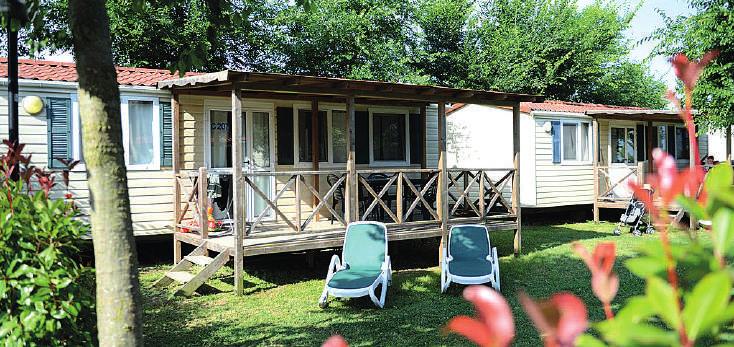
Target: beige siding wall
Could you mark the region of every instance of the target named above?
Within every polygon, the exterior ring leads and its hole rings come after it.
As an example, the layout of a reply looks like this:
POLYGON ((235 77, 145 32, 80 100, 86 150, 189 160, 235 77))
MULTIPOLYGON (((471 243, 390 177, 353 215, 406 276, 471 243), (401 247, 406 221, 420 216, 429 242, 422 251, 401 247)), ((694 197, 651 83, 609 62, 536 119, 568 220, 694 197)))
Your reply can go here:
MULTIPOLYGON (((160 170, 128 171, 128 180, 133 226, 133 230, 136 236, 169 233, 173 230, 170 227, 173 209, 172 198, 172 171, 165 167, 160 170)), ((26 144, 25 153, 32 155, 32 164, 41 167, 46 167, 48 163, 48 141, 46 109, 39 115, 28 115, 21 106, 19 110, 19 133, 20 141, 26 144)), ((89 191, 87 185, 86 172, 80 167, 70 174, 70 180, 68 189, 79 206, 85 220, 87 219, 90 207, 89 191)), ((41 86, 26 89, 21 85, 20 90, 21 98, 26 95, 37 95, 43 98, 50 97, 71 98, 76 92, 73 87, 61 88, 45 88, 41 86)), ((2 88, 0 92, 0 138, 6 139, 8 135, 8 126, 6 89, 2 88)), ((62 198, 67 191, 60 184, 51 195, 56 198, 62 198)), ((165 97, 160 100, 171 100, 165 97)), ((56 182, 62 182, 59 177, 56 182)), ((39 188, 34 184, 34 189, 39 188)))
POLYGON ((559 118, 534 116, 535 129, 535 163, 536 185, 536 207, 547 207, 586 204, 591 204, 593 200, 593 167, 591 163, 583 164, 567 164, 563 163, 553 164, 553 152, 552 135, 544 131, 543 127, 545 123, 559 118))
MULTIPOLYGON (((182 158, 182 170, 196 170, 200 167, 206 166, 206 156, 205 151, 208 147, 206 143, 206 112, 215 105, 227 107, 230 98, 220 97, 181 95, 180 100, 181 119, 179 124, 181 131, 180 147, 182 158)), ((427 167, 436 167, 438 158, 437 139, 437 107, 433 105, 427 108, 427 130, 426 139, 427 167)), ((255 104, 259 108, 293 107, 295 103, 310 108, 307 103, 282 100, 260 100, 244 99, 243 110, 255 104)), ((278 208, 289 218, 296 218, 295 193, 292 188, 285 192, 277 202, 278 208)), ((301 190, 301 216, 305 219, 312 211, 310 204, 313 196, 307 188, 302 185, 301 190)), ((299 170, 311 170, 310 165, 296 167, 292 165, 276 165, 275 170, 279 172, 299 170)), ((289 179, 291 175, 277 175, 275 181, 274 194, 282 189, 289 179)), ((329 187, 326 175, 319 175, 319 193, 322 195, 326 193, 329 187)), ((346 164, 329 166, 322 163, 321 170, 335 170, 346 171, 346 164)), ((395 107, 399 110, 407 110, 411 113, 418 113, 418 108, 395 107)), ((368 105, 357 105, 357 111, 368 111, 368 105)), ((378 168, 368 165, 358 165, 358 169, 373 169, 378 168)), ((277 152, 278 133, 275 130, 274 148, 277 152)), ((344 105, 324 104, 324 107, 340 108, 344 105)), ((277 128, 277 117, 274 116, 273 126, 277 128)), ((313 186, 313 179, 309 177, 306 181, 313 186)), ((322 214, 328 215, 327 209, 323 209, 322 214)), ((357 131, 368 131, 368 129, 357 129, 357 131)))

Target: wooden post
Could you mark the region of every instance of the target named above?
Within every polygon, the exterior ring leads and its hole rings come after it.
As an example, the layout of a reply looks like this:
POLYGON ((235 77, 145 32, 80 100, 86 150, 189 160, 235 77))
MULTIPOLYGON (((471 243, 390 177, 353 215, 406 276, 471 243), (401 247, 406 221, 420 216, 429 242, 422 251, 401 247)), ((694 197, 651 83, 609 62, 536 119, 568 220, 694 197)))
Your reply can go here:
POLYGON ((725 159, 728 164, 731 165, 732 155, 732 136, 731 125, 728 125, 725 131, 726 141, 726 157, 725 159))
POLYGON ((445 106, 446 104, 443 100, 438 103, 438 148, 439 156, 438 160, 439 180, 437 199, 438 214, 441 224, 441 240, 439 254, 439 264, 441 264, 441 257, 447 244, 447 239, 449 217, 447 181, 446 143, 446 121, 445 106))
POLYGON ((427 130, 427 123, 426 106, 425 104, 420 107, 420 115, 421 137, 421 141, 423 142, 421 146, 421 168, 423 169, 427 168, 427 150, 426 146, 427 130))
POLYGON ((645 144, 647 168, 646 172, 651 173, 653 172, 652 151, 653 153, 653 138, 655 135, 653 131, 653 125, 652 121, 648 121, 646 125, 645 144))
POLYGON ((521 253, 522 249, 521 215, 520 192, 520 121, 520 114, 519 103, 516 103, 513 107, 513 155, 514 171, 512 186, 512 206, 516 215, 517 223, 514 239, 514 253, 516 257, 521 253))
POLYGON ((295 189, 296 213, 297 232, 301 232, 302 226, 302 214, 301 207, 302 203, 301 198, 301 180, 303 179, 303 175, 297 174, 294 189, 295 189))
POLYGON ((644 184, 645 178, 644 162, 640 161, 638 161, 637 166, 637 183, 641 186, 644 184))
POLYGON ((181 187, 179 183, 178 176, 180 172, 180 165, 179 130, 180 114, 179 95, 173 92, 171 101, 172 113, 172 150, 173 156, 172 160, 173 182, 173 202, 174 206, 173 225, 174 234, 173 239, 173 246, 174 264, 178 264, 182 260, 181 249, 181 243, 177 238, 176 234, 179 230, 178 223, 181 212, 181 187))
POLYGON ((199 212, 198 210, 199 218, 199 227, 201 238, 205 240, 208 238, 208 215, 207 211, 209 203, 208 204, 207 187, 208 189, 207 171, 205 167, 200 167, 198 171, 198 202, 199 212))
POLYGON ((233 189, 234 249, 234 279, 235 295, 243 295, 243 242, 244 232, 246 228, 246 204, 244 190, 244 182, 242 176, 242 163, 243 159, 242 136, 242 109, 241 90, 234 85, 231 93, 232 113, 232 163, 233 177, 232 181, 233 189))
POLYGON ((346 141, 348 149, 347 164, 347 180, 345 192, 345 201, 347 201, 345 208, 348 217, 344 220, 349 223, 359 220, 359 209, 357 192, 358 190, 358 179, 356 171, 355 140, 355 117, 356 117, 354 100, 354 96, 348 96, 346 104, 346 111, 348 119, 348 128, 346 141))
MULTIPOLYGON (((696 154, 693 146, 689 146, 689 167, 693 170, 695 169, 697 165, 700 165, 700 163, 696 162, 695 157, 696 159, 696 154)), ((698 222, 693 214, 689 213, 689 229, 692 230, 696 230, 697 228, 698 222)))
POLYGON ((402 172, 399 172, 397 180, 396 199, 396 209, 398 224, 402 224, 404 222, 403 209, 403 193, 404 195, 403 184, 404 176, 402 172))
MULTIPOLYGON (((314 98, 311 103, 311 138, 312 160, 312 171, 319 171, 320 154, 319 127, 319 116, 318 101, 314 98)), ((319 175, 313 174, 313 188, 319 193, 319 175)), ((318 198, 314 195, 311 200, 311 209, 315 208, 319 203, 318 198)), ((314 216, 316 221, 320 220, 320 216, 318 213, 314 216)))
POLYGON ((599 170, 600 138, 599 133, 599 124, 598 119, 594 118, 592 121, 592 133, 593 143, 592 147, 593 159, 593 177, 594 181, 593 208, 593 218, 595 223, 599 223, 599 213, 600 213, 598 204, 599 194, 600 179, 599 170))

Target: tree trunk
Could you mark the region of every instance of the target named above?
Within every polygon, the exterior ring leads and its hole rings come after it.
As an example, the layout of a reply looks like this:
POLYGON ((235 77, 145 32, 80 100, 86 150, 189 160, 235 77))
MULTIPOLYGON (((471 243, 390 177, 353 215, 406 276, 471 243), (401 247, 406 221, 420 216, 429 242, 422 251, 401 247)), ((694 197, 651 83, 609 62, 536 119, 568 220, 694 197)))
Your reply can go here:
POLYGON ((121 124, 120 99, 116 73, 112 59, 109 23, 104 0, 69 0, 69 18, 77 67, 78 81, 78 97, 82 127, 84 160, 86 165, 90 195, 92 233, 95 256, 98 336, 100 346, 131 346, 142 345, 141 313, 137 259, 131 220, 121 124))

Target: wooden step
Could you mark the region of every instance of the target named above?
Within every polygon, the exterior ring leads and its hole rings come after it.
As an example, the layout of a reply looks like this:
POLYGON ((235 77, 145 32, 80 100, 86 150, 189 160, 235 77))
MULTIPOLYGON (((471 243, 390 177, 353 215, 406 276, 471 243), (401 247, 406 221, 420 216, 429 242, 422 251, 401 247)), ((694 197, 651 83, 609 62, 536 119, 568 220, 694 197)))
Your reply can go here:
POLYGON ((182 271, 170 271, 166 273, 166 277, 170 278, 180 283, 187 283, 196 276, 195 275, 188 272, 182 271))
POLYGON ((184 259, 192 263, 202 266, 206 266, 210 264, 214 259, 210 257, 201 255, 189 255, 184 257, 184 259))

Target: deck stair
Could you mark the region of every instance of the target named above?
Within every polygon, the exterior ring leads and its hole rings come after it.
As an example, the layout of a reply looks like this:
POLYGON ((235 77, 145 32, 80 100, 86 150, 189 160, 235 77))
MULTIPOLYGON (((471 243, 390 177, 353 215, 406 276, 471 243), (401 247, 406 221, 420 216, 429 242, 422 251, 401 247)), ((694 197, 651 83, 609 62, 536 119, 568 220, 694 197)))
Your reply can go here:
POLYGON ((228 249, 223 251, 213 258, 206 255, 207 251, 206 244, 204 243, 193 250, 189 255, 185 256, 179 263, 175 265, 160 279, 153 284, 157 287, 165 287, 176 281, 180 286, 173 295, 180 295, 189 296, 204 283, 225 264, 228 262, 230 255, 228 249), (191 271, 194 265, 201 266, 195 273, 191 271))

